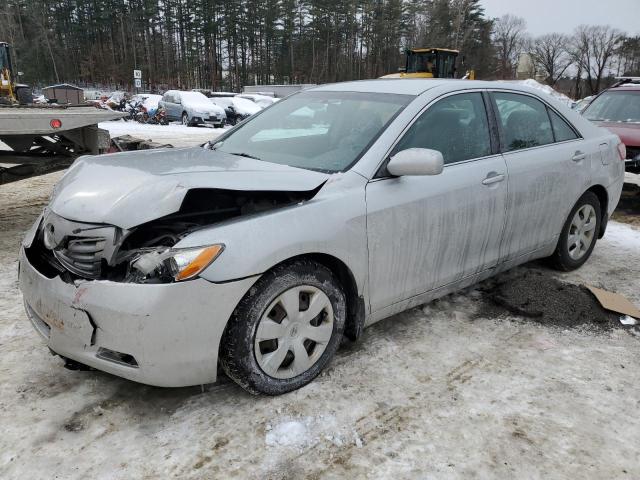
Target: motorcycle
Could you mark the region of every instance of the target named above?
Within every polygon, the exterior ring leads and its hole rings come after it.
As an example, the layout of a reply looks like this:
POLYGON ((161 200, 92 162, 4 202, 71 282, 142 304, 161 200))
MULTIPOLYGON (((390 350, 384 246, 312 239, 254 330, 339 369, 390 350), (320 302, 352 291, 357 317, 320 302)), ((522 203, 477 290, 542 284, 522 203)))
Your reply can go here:
POLYGON ((143 117, 142 123, 154 124, 163 125, 168 125, 169 123, 166 113, 166 110, 162 107, 158 107, 152 115, 145 111, 143 117))

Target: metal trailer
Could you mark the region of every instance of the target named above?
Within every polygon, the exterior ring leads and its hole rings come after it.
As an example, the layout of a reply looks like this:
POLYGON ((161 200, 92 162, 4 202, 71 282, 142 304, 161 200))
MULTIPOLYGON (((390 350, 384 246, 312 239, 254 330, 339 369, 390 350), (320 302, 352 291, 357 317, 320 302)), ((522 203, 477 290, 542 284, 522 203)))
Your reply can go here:
POLYGON ((30 105, 26 106, 0 106, 0 184, 67 168, 79 155, 105 153, 110 147, 110 140, 108 131, 98 128, 97 123, 124 117, 125 113, 99 109, 92 106, 63 106, 30 105))

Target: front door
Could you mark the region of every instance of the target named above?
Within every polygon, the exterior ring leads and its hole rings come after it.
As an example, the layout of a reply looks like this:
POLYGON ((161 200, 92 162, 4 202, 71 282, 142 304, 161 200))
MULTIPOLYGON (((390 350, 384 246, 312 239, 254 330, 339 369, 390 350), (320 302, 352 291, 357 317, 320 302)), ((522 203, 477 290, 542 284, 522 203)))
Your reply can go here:
POLYGON ((408 298, 454 282, 496 265, 499 259, 499 247, 505 220, 507 173, 504 160, 491 143, 485 106, 481 92, 473 92, 448 96, 436 102, 420 115, 394 148, 392 155, 407 148, 428 148, 440 151, 445 161, 445 167, 441 175, 392 177, 383 175, 369 183, 366 190, 370 289, 371 307, 373 312, 408 298))

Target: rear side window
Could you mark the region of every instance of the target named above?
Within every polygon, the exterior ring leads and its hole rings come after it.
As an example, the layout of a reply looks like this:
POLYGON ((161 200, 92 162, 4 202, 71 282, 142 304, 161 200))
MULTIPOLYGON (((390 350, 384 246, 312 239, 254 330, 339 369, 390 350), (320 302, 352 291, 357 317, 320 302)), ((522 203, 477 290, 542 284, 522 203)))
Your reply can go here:
POLYGON ((465 160, 491 155, 490 138, 487 117, 485 108, 481 93, 466 93, 453 95, 440 100, 425 111, 409 129, 393 151, 397 152, 410 148, 423 148, 436 150, 442 153, 445 164, 453 163, 465 160))
POLYGON ((561 142, 571 140, 579 138, 578 137, 574 130, 568 125, 568 123, 555 112, 549 109, 549 114, 551 121, 556 142, 561 142))
POLYGON ((504 151, 512 151, 554 143, 553 132, 546 107, 543 103, 530 96, 499 92, 493 92, 493 97, 497 105, 498 117, 502 127, 504 146, 504 151))

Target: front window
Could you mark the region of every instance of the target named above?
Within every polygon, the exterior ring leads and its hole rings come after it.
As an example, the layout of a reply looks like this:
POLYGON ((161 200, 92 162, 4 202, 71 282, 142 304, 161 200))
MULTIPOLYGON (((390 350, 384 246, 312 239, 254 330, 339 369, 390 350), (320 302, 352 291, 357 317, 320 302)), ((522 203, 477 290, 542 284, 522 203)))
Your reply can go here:
POLYGON ((592 121, 615 122, 636 123, 640 122, 640 91, 607 91, 596 98, 586 109, 583 114, 587 119, 592 121))
POLYGON ((309 91, 299 93, 279 102, 221 138, 213 148, 222 152, 250 157, 269 162, 331 173, 346 170, 353 165, 393 119, 414 97, 409 95, 350 92, 309 91))
POLYGON ((407 73, 429 73, 436 74, 437 57, 435 53, 429 52, 423 52, 419 53, 408 53, 407 73))
POLYGON ((423 113, 410 128, 394 149, 394 153, 411 148, 420 148, 437 150, 441 153, 446 164, 487 156, 491 154, 490 138, 489 129, 484 102, 480 93, 466 93, 453 95, 440 100, 423 113))

